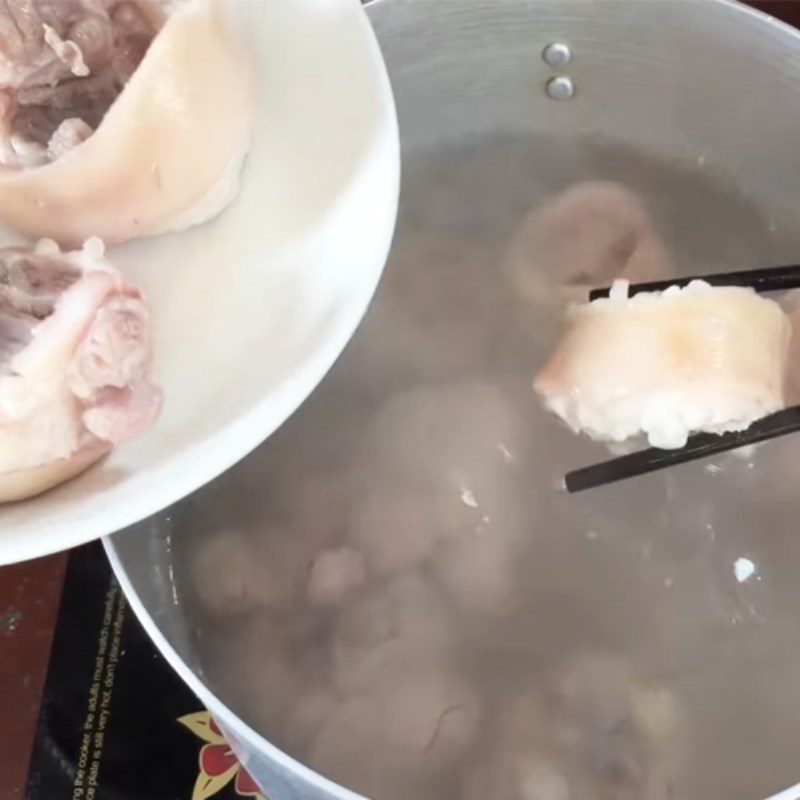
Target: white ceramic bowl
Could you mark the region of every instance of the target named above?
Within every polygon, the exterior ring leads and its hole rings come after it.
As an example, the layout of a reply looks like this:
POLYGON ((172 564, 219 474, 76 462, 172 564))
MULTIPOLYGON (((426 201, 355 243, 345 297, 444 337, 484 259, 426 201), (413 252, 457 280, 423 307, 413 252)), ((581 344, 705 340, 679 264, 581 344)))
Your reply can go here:
POLYGON ((358 325, 382 272, 395 223, 399 177, 399 143, 392 93, 378 47, 359 0, 231 0, 258 62, 261 94, 254 143, 237 202, 216 221, 186 233, 140 241, 112 251, 111 259, 148 293, 153 318, 154 376, 165 392, 164 414, 152 432, 114 452, 105 462, 78 479, 36 499, 0 508, 0 564, 23 560, 71 547, 127 526, 166 507, 216 477, 264 440, 293 413, 331 367, 358 325))

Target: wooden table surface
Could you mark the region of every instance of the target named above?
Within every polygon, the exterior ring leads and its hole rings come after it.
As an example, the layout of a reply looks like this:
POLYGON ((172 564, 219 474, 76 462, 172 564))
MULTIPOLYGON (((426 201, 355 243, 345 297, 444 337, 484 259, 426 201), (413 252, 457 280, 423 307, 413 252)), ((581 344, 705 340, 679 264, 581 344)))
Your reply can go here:
MULTIPOLYGON (((47 666, 47 662, 66 560, 64 554, 24 564, 0 569, 0 800, 22 800, 32 739, 47 666)), ((767 0, 750 4, 800 27, 800 0, 767 0)))
POLYGON ((30 752, 45 675, 54 622, 56 617, 66 559, 64 554, 23 564, 0 569, 0 800, 22 800, 30 752))

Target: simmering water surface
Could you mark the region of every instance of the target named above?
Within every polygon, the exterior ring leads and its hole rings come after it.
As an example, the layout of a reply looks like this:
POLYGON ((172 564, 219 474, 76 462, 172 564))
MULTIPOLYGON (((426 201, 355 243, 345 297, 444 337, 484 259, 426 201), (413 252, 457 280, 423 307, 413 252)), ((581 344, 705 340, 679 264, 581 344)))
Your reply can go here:
POLYGON ((564 471, 605 457, 606 449, 569 433, 539 407, 530 385, 564 319, 554 278, 574 279, 576 241, 597 235, 597 253, 624 263, 643 231, 625 232, 625 213, 602 225, 579 203, 546 262, 527 238, 532 211, 578 183, 614 179, 636 194, 680 273, 797 261, 800 230, 778 230, 735 187, 710 179, 695 161, 668 165, 605 141, 497 140, 494 144, 419 153, 407 160, 398 239, 379 294, 353 343, 318 391, 285 427, 246 462, 177 510, 177 578, 209 682, 223 700, 273 742, 334 780, 376 798, 430 800, 755 800, 800 780, 800 606, 797 478, 791 438, 750 454, 734 455, 569 498, 559 487, 564 471))

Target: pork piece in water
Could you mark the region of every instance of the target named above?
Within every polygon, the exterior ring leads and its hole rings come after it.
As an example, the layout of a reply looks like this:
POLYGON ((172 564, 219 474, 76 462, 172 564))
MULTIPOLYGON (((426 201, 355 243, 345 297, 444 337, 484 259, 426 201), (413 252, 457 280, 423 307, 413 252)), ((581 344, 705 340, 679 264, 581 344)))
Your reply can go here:
POLYGON ((517 517, 512 489, 518 460, 528 444, 525 421, 509 394, 497 385, 477 380, 463 380, 440 386, 427 386, 394 396, 376 416, 366 436, 366 457, 372 465, 372 474, 383 476, 386 484, 392 486, 401 481, 428 487, 431 497, 429 504, 441 510, 444 537, 455 535, 465 527, 472 529, 480 523, 505 530, 514 527, 517 517))
POLYGON ((192 577, 197 598, 204 610, 210 617, 219 619, 244 615, 257 610, 285 611, 294 607, 301 601, 313 560, 306 543, 284 528, 277 526, 265 525, 262 529, 245 532, 240 530, 225 530, 213 534, 203 541, 192 557, 192 577))
POLYGON ((620 184, 608 180, 578 184, 566 190, 544 205, 533 210, 521 225, 510 246, 509 263, 512 280, 523 297, 545 306, 567 302, 585 302, 589 288, 608 285, 619 277, 638 282, 669 278, 674 272, 666 247, 657 233, 642 202, 632 191, 620 184))
POLYGON ((342 547, 323 551, 314 561, 310 567, 308 579, 308 599, 311 605, 320 608, 339 606, 355 593, 366 583, 367 575, 366 561, 362 553, 350 547, 342 547))
POLYGON ((272 741, 282 746, 290 734, 287 728, 298 703, 319 681, 325 660, 321 645, 324 640, 322 628, 313 617, 301 614, 290 615, 266 612, 237 620, 227 619, 209 645, 208 662, 218 688, 226 698, 226 702, 272 741))
POLYGON ((680 768, 681 712, 676 698, 665 690, 639 683, 624 660, 602 654, 591 654, 566 663, 552 676, 540 676, 533 690, 512 696, 492 728, 487 756, 464 771, 463 799, 491 798, 495 800, 665 800, 676 795, 674 780, 680 768))
POLYGON ((7 0, 0 8, 0 87, 3 92, 0 107, 3 113, 0 164, 15 168, 38 166, 58 158, 91 136, 141 61, 164 20, 164 14, 152 0, 7 0))
POLYGON ((473 379, 440 386, 423 387, 394 396, 377 414, 365 438, 365 460, 370 466, 364 496, 353 512, 347 535, 350 543, 365 554, 370 571, 377 576, 395 575, 424 563, 432 567, 433 575, 452 600, 469 612, 507 613, 510 609, 514 583, 514 549, 521 530, 516 465, 527 447, 526 425, 508 394, 501 387, 473 379))
POLYGON ((406 385, 410 376, 440 379, 464 374, 484 366, 492 355, 503 317, 501 298, 502 282, 497 278, 493 254, 481 241, 467 237, 425 233, 399 240, 387 265, 384 279, 374 303, 364 321, 364 333, 352 342, 349 358, 359 365, 357 372, 369 376, 370 388, 378 381, 397 386, 406 385))
POLYGON ((607 655, 595 654, 569 663, 556 680, 550 699, 560 746, 575 775, 583 774, 585 783, 593 787, 599 798, 642 800, 666 800, 674 795, 678 763, 681 715, 676 697, 662 688, 649 686, 638 681, 624 660, 607 655))
POLYGON ((161 408, 161 393, 147 378, 149 359, 148 311, 140 291, 124 283, 118 272, 104 259, 104 248, 100 240, 89 240, 81 252, 62 253, 53 242, 43 241, 33 249, 13 248, 0 251, 0 503, 31 497, 79 473, 115 446, 150 428, 161 408))
MULTIPOLYGON (((410 672, 387 670, 370 691, 349 697, 329 711, 308 752, 308 762, 325 776, 378 800, 401 800, 408 797, 425 797, 464 757, 475 740, 479 728, 481 709, 480 700, 471 685, 456 673, 445 669, 429 668, 410 672)), ((439 792, 433 796, 448 796, 439 792)))
POLYGON ((333 650, 335 671, 334 680, 337 689, 344 692, 359 691, 374 684, 379 676, 389 667, 405 669, 411 672, 426 664, 441 662, 445 657, 452 639, 453 620, 442 597, 434 585, 417 573, 411 572, 367 592, 344 609, 335 624, 333 650))

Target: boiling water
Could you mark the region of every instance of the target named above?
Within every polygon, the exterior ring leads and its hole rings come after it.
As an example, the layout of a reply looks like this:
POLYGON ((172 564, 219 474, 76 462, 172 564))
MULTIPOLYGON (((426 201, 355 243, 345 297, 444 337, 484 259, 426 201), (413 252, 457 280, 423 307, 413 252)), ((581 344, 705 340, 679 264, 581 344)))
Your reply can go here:
POLYGON ((223 700, 273 742, 334 780, 377 798, 520 800, 656 800, 755 800, 800 780, 800 593, 795 576, 800 559, 792 440, 572 497, 560 490, 562 472, 605 457, 604 449, 569 433, 542 411, 529 386, 561 325, 562 311, 555 303, 522 296, 510 254, 533 209, 580 181, 614 179, 638 194, 676 263, 693 272, 798 260, 800 230, 778 230, 735 188, 705 176, 698 163, 665 164, 606 142, 500 141, 407 158, 399 231, 386 278, 358 335, 322 386, 290 422, 245 463, 180 508, 176 520, 177 577, 209 682, 223 700))

